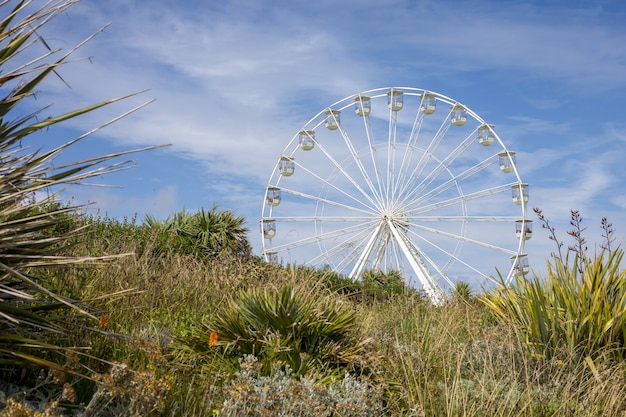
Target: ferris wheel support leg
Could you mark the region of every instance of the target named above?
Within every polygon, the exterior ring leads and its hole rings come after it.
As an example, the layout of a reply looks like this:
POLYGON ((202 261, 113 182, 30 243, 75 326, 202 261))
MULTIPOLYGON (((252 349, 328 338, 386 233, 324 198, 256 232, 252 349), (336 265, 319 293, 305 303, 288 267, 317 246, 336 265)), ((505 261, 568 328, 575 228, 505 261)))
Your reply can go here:
POLYGON ((442 306, 445 300, 445 296, 442 290, 432 278, 421 261, 418 254, 411 250, 406 243, 406 238, 396 227, 390 219, 387 219, 387 225, 394 238, 407 259, 409 263, 430 299, 433 304, 442 306))
POLYGON ((368 260, 375 246, 376 241, 379 239, 384 223, 380 222, 375 231, 368 242, 361 255, 358 259, 353 268, 349 276, 350 279, 355 280, 361 278, 366 266, 368 260))

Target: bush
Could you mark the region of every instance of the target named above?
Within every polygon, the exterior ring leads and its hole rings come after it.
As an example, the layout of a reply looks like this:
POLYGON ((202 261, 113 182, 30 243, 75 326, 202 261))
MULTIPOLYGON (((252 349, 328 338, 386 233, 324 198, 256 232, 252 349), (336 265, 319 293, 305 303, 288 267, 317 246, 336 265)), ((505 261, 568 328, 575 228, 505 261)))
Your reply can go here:
POLYGON ((327 375, 344 373, 340 369, 361 371, 366 344, 357 337, 356 316, 352 310, 337 299, 323 296, 313 291, 291 286, 285 286, 278 290, 256 289, 246 292, 237 299, 231 301, 227 307, 217 313, 214 320, 198 329, 195 335, 183 341, 186 345, 209 354, 215 349, 220 349, 236 358, 252 355, 258 358, 265 372, 269 373, 277 364, 283 364, 289 367, 295 375, 301 376, 313 371, 327 375))
POLYGON ((236 215, 232 210, 218 210, 218 205, 213 205, 209 212, 202 209, 196 213, 191 214, 183 210, 174 214, 164 221, 160 221, 151 216, 146 216, 144 224, 155 231, 157 237, 155 250, 156 254, 171 253, 196 256, 200 259, 226 259, 251 260, 251 248, 246 235, 248 231, 244 226, 245 218, 236 215))
MULTIPOLYGON (((500 287, 483 298, 484 303, 501 319, 514 325, 524 336, 531 351, 549 358, 572 354, 594 357, 605 356, 621 360, 626 359, 626 270, 619 270, 623 255, 623 249, 610 249, 611 233, 604 234, 607 240, 602 251, 593 258, 587 257, 585 242, 581 232, 581 218, 578 212, 573 211, 571 224, 576 228, 568 233, 575 238, 576 244, 569 248, 574 255, 571 264, 569 256, 562 257, 560 250, 562 244, 556 238, 554 231, 538 209, 537 211, 545 225, 551 232, 551 238, 557 242, 559 253, 553 255, 552 263, 548 262, 547 276, 543 279, 534 274, 533 279, 518 278, 510 288, 500 287)), ((603 227, 607 232, 606 223, 603 218, 603 227)))

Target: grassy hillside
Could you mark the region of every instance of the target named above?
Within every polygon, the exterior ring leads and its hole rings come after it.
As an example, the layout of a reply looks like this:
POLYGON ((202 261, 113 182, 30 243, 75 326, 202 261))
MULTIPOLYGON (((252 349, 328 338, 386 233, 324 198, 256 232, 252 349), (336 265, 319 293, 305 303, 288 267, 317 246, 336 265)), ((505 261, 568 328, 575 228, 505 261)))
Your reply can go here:
POLYGON ((626 365, 609 352, 624 346, 604 346, 591 353, 552 342, 560 350, 550 356, 529 342, 527 331, 474 296, 461 291, 442 307, 433 306, 416 291, 401 284, 381 285, 382 279, 356 283, 327 272, 265 264, 253 257, 222 257, 181 250, 179 242, 168 250, 167 242, 177 240, 156 227, 100 218, 65 218, 67 228, 91 224, 88 233, 71 247, 71 252, 96 254, 135 253, 103 263, 45 270, 48 283, 64 297, 84 300, 97 311, 100 319, 89 327, 76 327, 68 336, 67 344, 89 346, 75 363, 88 378, 52 371, 41 385, 42 371, 26 372, 4 387, 5 394, 34 406, 57 400, 59 409, 74 409, 86 415, 241 416, 289 415, 352 416, 402 415, 467 416, 588 416, 622 415, 626 410, 626 365), (19 386, 30 386, 29 395, 9 392, 19 386))

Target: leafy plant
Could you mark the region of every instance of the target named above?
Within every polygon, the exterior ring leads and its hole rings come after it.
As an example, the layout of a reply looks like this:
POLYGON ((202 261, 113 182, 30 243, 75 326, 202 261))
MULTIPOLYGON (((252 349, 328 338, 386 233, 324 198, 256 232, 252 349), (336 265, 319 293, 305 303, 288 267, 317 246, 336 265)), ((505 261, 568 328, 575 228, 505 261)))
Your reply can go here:
POLYGON ((253 290, 245 293, 217 314, 215 319, 191 338, 185 341, 189 345, 206 351, 214 347, 233 351, 238 359, 248 354, 257 357, 263 365, 264 370, 268 372, 277 364, 286 364, 296 375, 304 375, 313 370, 332 372, 337 369, 360 367, 365 352, 365 343, 356 336, 357 329, 356 316, 352 310, 335 298, 321 297, 316 293, 291 286, 285 286, 279 290, 253 290))
POLYGON ((65 215, 81 210, 81 205, 65 205, 57 203, 58 193, 69 185, 131 167, 131 161, 107 162, 136 150, 99 156, 55 166, 50 161, 68 148, 124 115, 116 118, 98 128, 47 151, 30 149, 23 144, 34 133, 124 99, 128 96, 110 100, 41 120, 39 117, 43 109, 24 115, 20 105, 34 96, 36 89, 49 75, 60 76, 58 71, 84 42, 64 53, 48 50, 35 59, 22 56, 37 46, 49 47, 39 33, 45 25, 58 15, 65 12, 75 1, 47 2, 36 10, 31 1, 0 2, 4 16, 0 22, 0 91, 9 92, 0 98, 0 364, 6 372, 5 376, 29 366, 42 366, 69 372, 79 372, 62 364, 69 360, 66 335, 68 329, 88 325, 88 319, 94 328, 99 319, 89 307, 77 301, 56 294, 36 271, 42 267, 65 267, 95 260, 112 259, 116 257, 91 257, 62 255, 60 251, 71 236, 81 233, 80 229, 61 227, 60 221, 65 215))
POLYGON ((213 411, 221 416, 264 416, 269 415, 292 416, 328 416, 365 417, 384 414, 381 387, 368 384, 349 375, 342 379, 323 385, 312 379, 304 377, 294 378, 290 370, 276 370, 269 375, 262 372, 260 364, 251 357, 247 357, 242 360, 241 369, 234 380, 223 388, 225 400, 220 408, 213 411))
MULTIPOLYGON (((483 297, 483 302, 501 319, 514 325, 524 336, 531 350, 548 358, 558 357, 567 354, 575 354, 581 357, 606 355, 623 360, 626 346, 626 271, 620 267, 624 252, 620 248, 610 251, 604 250, 591 259, 587 254, 580 214, 572 210, 572 225, 574 229, 567 233, 575 238, 576 244, 568 248, 575 260, 570 264, 568 255, 564 258, 554 254, 545 279, 535 275, 530 281, 519 277, 510 288, 501 287, 483 297)), ((554 230, 538 210, 541 219, 560 249, 563 244, 556 239, 554 230)))
POLYGON ((163 222, 152 216, 146 216, 144 224, 155 230, 158 236, 156 252, 161 253, 169 251, 180 254, 191 255, 211 259, 219 258, 226 259, 248 259, 251 255, 251 248, 246 235, 248 231, 244 225, 245 219, 229 210, 218 210, 218 205, 213 205, 209 212, 202 209, 196 213, 190 214, 183 210, 172 215, 163 222))
POLYGON ((376 299, 389 299, 389 297, 401 295, 407 295, 411 293, 418 294, 415 290, 406 285, 399 271, 395 271, 393 270, 385 272, 378 270, 368 270, 363 273, 362 282, 363 292, 368 295, 376 299))

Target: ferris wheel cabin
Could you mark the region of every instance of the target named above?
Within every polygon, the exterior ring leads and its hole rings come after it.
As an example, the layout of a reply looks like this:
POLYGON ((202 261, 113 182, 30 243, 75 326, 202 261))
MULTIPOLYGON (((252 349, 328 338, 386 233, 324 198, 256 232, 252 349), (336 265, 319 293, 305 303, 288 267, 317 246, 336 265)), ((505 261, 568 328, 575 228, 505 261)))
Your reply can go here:
POLYGON ((463 106, 459 104, 455 104, 452 108, 451 122, 456 126, 464 126, 467 120, 467 112, 464 106, 463 106))
POLYGON ((358 116, 362 117, 369 116, 371 109, 371 101, 370 97, 364 96, 359 95, 359 96, 355 98, 355 111, 358 116))
POLYGON ((282 156, 279 162, 279 168, 281 175, 286 176, 292 176, 295 170, 295 163, 293 158, 292 157, 282 156))
POLYGON ((492 131, 494 125, 482 124, 478 129, 477 137, 480 144, 484 146, 489 146, 493 144, 495 140, 495 137, 492 131))
POLYGON ((299 144, 301 149, 305 151, 309 151, 313 149, 315 145, 315 131, 311 130, 301 130, 299 133, 299 144))
POLYGON ((516 220, 516 237, 519 239, 529 240, 532 236, 532 220, 526 219, 516 220))
POLYGON ((499 160, 499 166, 502 172, 506 173, 510 173, 514 171, 515 159, 515 151, 504 151, 499 153, 498 152, 499 160))
POLYGON ((429 115, 434 113, 436 109, 436 94, 428 92, 424 92, 421 97, 422 97, 422 101, 420 107, 420 111, 425 114, 429 115))
POLYGON ((335 110, 329 109, 325 111, 326 116, 325 119, 325 126, 330 130, 336 130, 339 128, 340 122, 340 110, 335 110))
POLYGON ((387 93, 388 97, 388 106, 391 110, 395 112, 400 111, 403 107, 404 101, 403 92, 399 90, 392 89, 387 93))
POLYGON ((279 205, 281 201, 281 193, 280 188, 276 187, 267 187, 266 196, 266 201, 269 206, 275 207, 279 205))
POLYGON ((529 199, 529 193, 528 184, 521 183, 512 186, 512 198, 515 204, 519 205, 526 204, 529 199))

